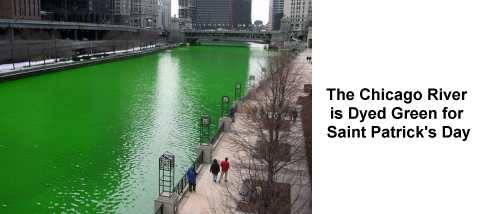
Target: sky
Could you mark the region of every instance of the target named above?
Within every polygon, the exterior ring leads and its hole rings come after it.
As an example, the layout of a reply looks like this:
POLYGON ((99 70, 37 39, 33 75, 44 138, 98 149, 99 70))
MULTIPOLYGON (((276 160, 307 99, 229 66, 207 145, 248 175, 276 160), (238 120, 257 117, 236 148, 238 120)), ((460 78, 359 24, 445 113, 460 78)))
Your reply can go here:
MULTIPOLYGON (((252 0, 252 23, 256 20, 261 20, 265 25, 268 21, 269 5, 269 0, 252 0)), ((172 16, 174 15, 178 15, 178 0, 172 0, 171 4, 172 6, 172 16)))

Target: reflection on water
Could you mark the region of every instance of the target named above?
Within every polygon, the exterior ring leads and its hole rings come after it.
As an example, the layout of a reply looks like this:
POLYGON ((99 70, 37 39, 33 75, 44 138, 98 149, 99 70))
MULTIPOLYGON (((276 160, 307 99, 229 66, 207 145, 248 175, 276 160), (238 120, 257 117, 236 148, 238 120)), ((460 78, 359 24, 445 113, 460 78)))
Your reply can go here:
MULTIPOLYGON (((209 113, 213 118, 219 117, 220 96, 227 95, 234 97, 234 83, 246 83, 248 75, 257 73, 265 54, 262 47, 253 45, 248 47, 220 47, 202 46, 178 48, 157 54, 121 61, 33 77, 0 84, 0 163, 2 171, 0 178, 0 213, 19 213, 72 212, 91 213, 95 212, 112 213, 152 213, 154 199, 158 193, 158 158, 165 150, 176 154, 176 179, 180 177, 195 157, 198 141, 198 120, 201 115, 209 113)), ((212 126, 214 130, 218 121, 214 118, 212 126)))

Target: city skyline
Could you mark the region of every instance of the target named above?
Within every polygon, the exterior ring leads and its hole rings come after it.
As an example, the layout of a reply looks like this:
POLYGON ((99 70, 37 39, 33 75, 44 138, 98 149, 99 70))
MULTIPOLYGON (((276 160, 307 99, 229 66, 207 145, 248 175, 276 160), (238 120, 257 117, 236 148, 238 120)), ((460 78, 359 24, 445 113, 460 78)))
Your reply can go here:
MULTIPOLYGON (((268 22, 269 16, 268 10, 269 6, 269 0, 253 0, 252 3, 252 12, 251 17, 253 22, 256 20, 261 20, 265 24, 268 22)), ((178 0, 172 0, 172 5, 171 12, 172 16, 176 15, 178 18, 178 0)))

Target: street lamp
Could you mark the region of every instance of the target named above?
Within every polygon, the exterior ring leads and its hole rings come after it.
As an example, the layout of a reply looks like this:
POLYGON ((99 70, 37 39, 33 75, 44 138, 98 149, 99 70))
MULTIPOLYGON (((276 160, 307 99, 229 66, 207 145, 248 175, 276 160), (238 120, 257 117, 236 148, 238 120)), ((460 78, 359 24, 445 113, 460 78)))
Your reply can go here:
POLYGON ((201 122, 203 126, 208 126, 210 123, 210 117, 209 115, 205 115, 201 117, 201 122))
POLYGON ((255 76, 254 75, 250 75, 249 78, 249 85, 252 89, 255 85, 255 76))
POLYGON ((175 172, 175 155, 169 152, 165 152, 162 156, 159 157, 159 195, 161 195, 164 193, 168 193, 173 192, 174 183, 175 179, 174 180, 175 172))
POLYGON ((225 96, 222 97, 221 104, 221 117, 225 117, 223 116, 227 115, 229 108, 230 101, 230 97, 225 95, 225 96))
POLYGON ((202 115, 200 121, 200 145, 203 144, 208 144, 210 140, 210 127, 211 119, 209 115, 202 115))
POLYGON ((236 83, 235 88, 235 100, 237 100, 241 98, 241 85, 240 83, 236 83))

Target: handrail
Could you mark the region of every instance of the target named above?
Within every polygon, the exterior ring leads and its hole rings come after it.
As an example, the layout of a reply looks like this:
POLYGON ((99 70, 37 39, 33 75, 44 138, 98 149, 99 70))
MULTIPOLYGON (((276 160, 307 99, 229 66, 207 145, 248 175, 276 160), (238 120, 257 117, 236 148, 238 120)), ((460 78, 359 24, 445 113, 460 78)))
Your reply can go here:
MULTIPOLYGON (((187 172, 189 171, 186 171, 182 177, 174 187, 173 190, 173 192, 178 192, 176 193, 181 194, 185 191, 184 190, 188 183, 187 178, 187 172)), ((199 155, 194 161, 192 164, 193 168, 197 170, 197 169, 203 162, 203 154, 201 151, 199 155)))
POLYGON ((220 136, 224 131, 224 123, 221 123, 215 136, 212 138, 211 143, 213 146, 216 143, 220 136))

